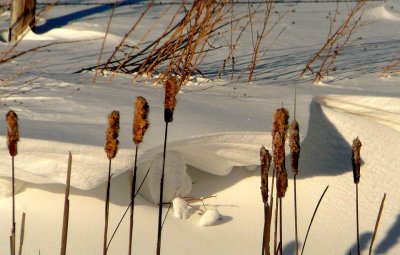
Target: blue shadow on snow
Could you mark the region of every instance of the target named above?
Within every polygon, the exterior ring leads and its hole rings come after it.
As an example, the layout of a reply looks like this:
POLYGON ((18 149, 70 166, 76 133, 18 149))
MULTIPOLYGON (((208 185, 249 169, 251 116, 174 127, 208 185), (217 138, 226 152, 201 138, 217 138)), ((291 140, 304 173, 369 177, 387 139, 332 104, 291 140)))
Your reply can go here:
MULTIPOLYGON (((99 13, 107 11, 113 8, 114 4, 104 4, 99 6, 98 6, 68 14, 60 17, 54 18, 48 20, 43 24, 33 27, 32 31, 37 34, 42 34, 54 29, 62 27, 68 24, 69 22, 81 19, 88 16, 99 13)), ((118 3, 115 7, 119 7, 130 4, 136 4, 145 0, 125 0, 118 3)))

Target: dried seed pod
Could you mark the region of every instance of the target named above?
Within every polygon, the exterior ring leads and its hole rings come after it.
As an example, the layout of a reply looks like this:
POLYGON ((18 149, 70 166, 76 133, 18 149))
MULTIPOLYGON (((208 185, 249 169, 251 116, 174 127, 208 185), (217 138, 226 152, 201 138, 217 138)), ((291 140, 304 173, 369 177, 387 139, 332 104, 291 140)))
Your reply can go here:
POLYGON ((133 126, 133 140, 136 145, 142 142, 144 134, 149 126, 149 122, 147 118, 149 111, 149 106, 145 98, 139 96, 139 97, 136 98, 135 104, 135 108, 133 126))
POLYGON ((360 179, 360 168, 361 160, 360 153, 360 149, 362 145, 358 137, 353 140, 352 151, 352 161, 353 173, 354 183, 357 184, 359 183, 360 179))
POLYGON ((18 121, 18 117, 16 113, 14 111, 10 110, 6 115, 7 129, 7 143, 9 151, 10 156, 16 156, 17 154, 17 143, 19 140, 18 121))
POLYGON ((272 137, 274 140, 275 134, 275 133, 279 133, 280 135, 286 139, 287 135, 288 125, 289 114, 287 109, 285 108, 280 108, 276 110, 273 118, 272 131, 272 137))
POLYGON ((108 126, 106 130, 106 136, 105 151, 107 155, 108 159, 110 159, 110 160, 116 156, 119 142, 117 138, 118 138, 119 132, 119 121, 120 115, 118 111, 113 111, 109 114, 108 119, 108 126))
POLYGON ((276 179, 277 195, 279 198, 284 197, 288 185, 287 174, 285 166, 285 149, 284 144, 285 142, 284 137, 282 137, 279 133, 275 133, 275 136, 273 142, 273 149, 274 147, 273 156, 274 166, 276 174, 276 179))
POLYGON ((264 205, 265 204, 268 202, 268 175, 270 167, 271 160, 271 156, 268 150, 263 146, 260 149, 261 172, 261 192, 264 205))
POLYGON ((299 126, 298 122, 294 119, 291 123, 290 126, 290 130, 289 141, 291 157, 291 169, 295 177, 298 173, 298 163, 300 155, 300 151, 301 149, 300 145, 299 130, 299 126))
POLYGON ((175 76, 174 76, 169 75, 166 79, 164 83, 165 90, 164 111, 164 118, 165 122, 172 122, 173 118, 174 109, 176 104, 176 98, 175 100, 176 95, 179 91, 180 87, 177 80, 175 76))

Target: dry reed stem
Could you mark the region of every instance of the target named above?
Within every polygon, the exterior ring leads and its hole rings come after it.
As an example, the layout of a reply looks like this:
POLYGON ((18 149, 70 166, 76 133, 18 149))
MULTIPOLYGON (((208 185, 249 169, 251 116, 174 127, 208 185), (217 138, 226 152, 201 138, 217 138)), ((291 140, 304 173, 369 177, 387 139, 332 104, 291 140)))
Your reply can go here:
POLYGON ((180 86, 175 76, 168 76, 164 83, 165 90, 164 109, 164 118, 165 122, 172 122, 173 120, 173 116, 174 110, 176 103, 176 94, 179 92, 180 86))
POLYGON ((133 142, 137 145, 142 142, 144 134, 149 126, 148 116, 149 110, 149 106, 146 99, 143 97, 138 96, 136 99, 135 104, 135 108, 133 126, 133 142))
POLYGON ((68 232, 69 214, 69 209, 70 205, 69 201, 70 187, 71 174, 72 166, 72 156, 71 152, 69 152, 68 163, 67 172, 66 183, 65 194, 64 205, 63 222, 62 229, 61 246, 61 250, 60 254, 62 255, 66 255, 67 241, 68 232))
POLYGON ((360 149, 362 145, 358 137, 353 140, 352 151, 352 159, 353 173, 354 183, 357 184, 359 183, 360 179, 360 168, 361 160, 360 153, 360 149))
POLYGON ((383 210, 386 197, 386 193, 385 193, 382 199, 379 211, 376 222, 374 229, 373 235, 372 236, 370 245, 369 250, 369 255, 373 254, 372 253, 372 250, 373 246, 376 236, 380 221, 383 210))
POLYGON ((400 74, 400 60, 398 57, 397 59, 393 59, 390 63, 383 68, 381 75, 382 78, 387 78, 397 73, 398 74, 400 74))
POLYGON ((295 118, 291 123, 290 126, 290 131, 289 140, 291 159, 291 169, 294 176, 298 175, 298 163, 300 155, 300 148, 301 150, 300 144, 299 129, 299 125, 295 118))
POLYGON ((320 205, 329 187, 329 184, 325 189, 320 197, 320 198, 315 209, 314 210, 313 214, 308 227, 305 238, 302 249, 301 254, 302 255, 303 255, 304 250, 307 242, 308 236, 309 234, 313 223, 317 212, 320 205))
POLYGON ((18 122, 18 118, 16 113, 14 111, 10 110, 6 115, 7 129, 7 143, 10 156, 14 157, 15 156, 17 155, 17 143, 19 140, 18 122))
POLYGON ((108 119, 108 127, 106 130, 106 136, 105 151, 109 160, 113 159, 116 156, 119 142, 117 138, 118 138, 119 132, 119 121, 120 115, 118 111, 113 111, 109 114, 108 119))
POLYGON ((101 59, 103 52, 106 40, 109 33, 111 22, 114 15, 114 14, 116 7, 117 3, 116 1, 111 12, 107 26, 104 38, 103 39, 98 58, 97 65, 96 67, 94 76, 92 81, 93 83, 93 85, 96 81, 97 76, 100 62, 101 62, 101 59))
POLYGON ((25 233, 25 220, 26 216, 25 212, 23 212, 22 217, 21 223, 20 238, 19 253, 17 254, 22 255, 24 241, 25 233))

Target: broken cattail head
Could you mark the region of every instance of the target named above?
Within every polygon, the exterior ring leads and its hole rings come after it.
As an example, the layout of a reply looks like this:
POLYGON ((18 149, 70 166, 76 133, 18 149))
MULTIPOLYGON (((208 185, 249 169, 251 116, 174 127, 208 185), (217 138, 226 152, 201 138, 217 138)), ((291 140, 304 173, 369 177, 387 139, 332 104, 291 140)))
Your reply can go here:
POLYGON ((18 118, 16 113, 14 111, 10 110, 6 115, 7 129, 7 142, 10 156, 16 156, 17 154, 17 143, 19 140, 18 122, 18 118))
POLYGON ((268 150, 263 146, 260 149, 261 172, 261 192, 264 205, 265 204, 268 202, 268 175, 270 167, 271 160, 271 156, 268 150))
POLYGON ((106 130, 106 136, 105 151, 107 155, 108 159, 110 159, 110 160, 116 156, 119 142, 117 138, 118 138, 119 130, 119 121, 120 115, 118 111, 113 111, 109 114, 108 119, 108 126, 106 130))
POLYGON ((353 140, 352 151, 352 161, 353 173, 354 183, 357 184, 359 183, 360 179, 360 168, 361 160, 360 153, 360 149, 362 145, 358 137, 353 140))
POLYGON ((295 177, 298 173, 298 165, 300 154, 300 149, 301 149, 300 145, 299 130, 299 126, 298 122, 294 119, 291 123, 290 126, 290 130, 289 141, 291 157, 291 169, 295 177))
POLYGON ((173 118, 174 109, 176 104, 176 98, 175 100, 176 95, 179 91, 180 87, 177 80, 175 76, 174 76, 169 75, 166 79, 164 83, 165 90, 164 111, 164 118, 165 122, 172 122, 173 118))
POLYGON ((149 126, 149 122, 147 118, 149 111, 149 106, 145 98, 138 96, 136 99, 135 104, 135 108, 133 126, 133 140, 136 145, 137 145, 142 142, 144 134, 149 126))
POLYGON ((275 133, 279 133, 280 135, 286 139, 288 127, 289 112, 288 111, 286 108, 280 108, 275 111, 275 113, 273 119, 272 132, 272 136, 274 140, 275 133))

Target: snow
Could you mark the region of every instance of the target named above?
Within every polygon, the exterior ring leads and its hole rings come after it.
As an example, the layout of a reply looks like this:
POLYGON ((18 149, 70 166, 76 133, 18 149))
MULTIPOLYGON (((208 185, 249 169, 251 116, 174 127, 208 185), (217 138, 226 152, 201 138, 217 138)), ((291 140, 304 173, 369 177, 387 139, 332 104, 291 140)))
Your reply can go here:
MULTIPOLYGON (((270 51, 261 53, 255 73, 256 79, 249 85, 246 80, 252 45, 249 33, 236 47, 236 65, 232 80, 229 67, 220 80, 214 77, 228 53, 225 48, 208 55, 200 69, 211 77, 194 77, 178 94, 173 123, 169 125, 166 156, 164 202, 173 202, 173 213, 167 216, 163 230, 162 254, 256 254, 260 254, 263 220, 263 210, 260 191, 259 152, 261 145, 271 149, 271 123, 274 110, 284 105, 293 119, 295 85, 297 95, 296 118, 299 123, 302 149, 297 181, 299 220, 299 239, 302 245, 308 224, 320 195, 328 184, 329 188, 318 212, 304 254, 355 254, 355 226, 354 187, 351 169, 351 141, 358 136, 361 140, 360 227, 362 252, 367 252, 383 192, 388 194, 374 248, 375 254, 399 254, 400 222, 399 160, 400 138, 400 80, 397 75, 387 79, 380 79, 381 69, 399 54, 400 8, 398 1, 369 2, 363 15, 366 25, 355 34, 362 39, 344 50, 335 63, 337 69, 315 86, 309 73, 300 79, 299 75, 307 61, 326 40, 329 24, 328 13, 336 10, 336 3, 276 3, 276 12, 289 11, 268 38, 275 41, 270 51), (204 200, 207 210, 201 217, 182 199, 187 196, 198 198, 217 196, 204 200)), ((27 215, 24 254, 54 254, 59 251, 68 151, 73 155, 68 253, 99 254, 102 250, 103 215, 108 162, 104 149, 107 116, 113 109, 121 112, 120 142, 117 156, 112 162, 113 177, 111 186, 110 229, 114 229, 129 203, 129 172, 134 168, 134 148, 132 138, 133 103, 137 95, 145 97, 150 105, 150 126, 139 148, 137 182, 141 183, 149 170, 135 205, 134 254, 155 254, 157 218, 164 135, 163 106, 164 92, 162 86, 140 76, 134 83, 131 75, 116 75, 110 83, 110 75, 98 76, 96 84, 92 84, 93 72, 74 73, 97 62, 110 8, 94 6, 59 6, 53 7, 44 17, 35 33, 30 30, 15 50, 21 51, 49 43, 58 43, 24 55, 0 66, 1 115, 12 109, 18 114, 21 137, 15 159, 17 231, 20 226, 20 217, 24 211, 27 215)), ((0 248, 8 253, 11 212, 10 158, 7 151, 6 138, 3 134, 0 138, 0 214, 0 248)), ((103 62, 132 25, 132 19, 143 11, 149 1, 137 1, 133 4, 118 7, 105 45, 103 62)), ((160 32, 178 5, 155 5, 127 43, 137 45, 150 41, 160 32), (153 31, 145 41, 142 35, 148 30, 153 31)), ((290 178, 288 191, 283 202, 284 254, 293 254, 294 247, 293 196, 293 182, 290 178)), ((109 254, 122 254, 127 252, 129 222, 125 218, 110 247, 109 254)), ((1 31, 8 20, 9 12, 0 13, 1 31)), ((234 12, 247 13, 247 5, 236 5, 234 12)), ((339 4, 342 15, 346 14, 350 3, 339 4)), ((0 48, 1 55, 11 46, 2 42, 0 48)), ((1 131, 7 128, 3 120, 0 124, 1 131)), ((203 209, 201 202, 190 204, 203 209)))
POLYGON ((204 213, 201 217, 199 222, 200 226, 209 226, 214 224, 219 220, 221 219, 221 216, 218 210, 214 209, 209 209, 204 212, 204 213))
POLYGON ((172 202, 174 214, 175 217, 181 219, 187 219, 190 215, 190 208, 191 208, 185 200, 181 198, 177 197, 172 200, 172 202))

